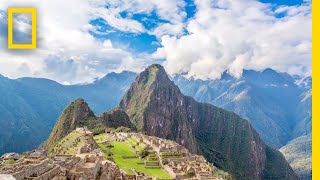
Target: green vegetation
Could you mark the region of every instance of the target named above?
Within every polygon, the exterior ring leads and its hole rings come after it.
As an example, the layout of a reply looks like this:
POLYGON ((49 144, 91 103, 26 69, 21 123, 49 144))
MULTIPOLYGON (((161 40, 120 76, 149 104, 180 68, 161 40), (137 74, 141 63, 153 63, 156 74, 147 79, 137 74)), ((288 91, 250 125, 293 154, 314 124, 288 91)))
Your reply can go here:
POLYGON ((75 155, 80 147, 84 145, 86 141, 88 141, 94 143, 91 136, 83 136, 83 134, 77 131, 72 131, 72 132, 62 139, 49 149, 49 153, 57 154, 70 155, 75 155))
MULTIPOLYGON (((286 179, 295 179, 296 177, 293 171, 284 158, 278 151, 268 147, 266 151, 266 145, 255 130, 248 121, 236 114, 206 103, 198 103, 192 98, 183 95, 179 89, 170 79, 161 65, 151 65, 136 78, 136 80, 121 101, 120 105, 127 113, 132 121, 140 131, 145 131, 149 134, 156 136, 178 141, 184 141, 186 147, 191 151, 195 152, 199 150, 208 160, 218 167, 230 173, 237 179, 254 179, 266 177, 280 177, 286 179), (161 125, 155 123, 160 119, 165 122, 161 125)), ((162 154, 160 158, 165 159, 167 157, 175 157, 179 158, 179 154, 162 154)))
POLYGON ((105 142, 105 138, 109 135, 103 134, 99 135, 94 137, 94 138, 102 151, 103 152, 104 152, 106 158, 111 159, 111 157, 116 164, 127 173, 130 174, 134 174, 133 168, 136 172, 141 172, 149 176, 151 176, 164 179, 171 179, 171 177, 163 170, 162 170, 160 166, 144 166, 145 162, 159 162, 157 161, 148 161, 146 157, 146 159, 139 159, 136 154, 135 151, 128 142, 120 142, 114 141, 109 143, 105 142))
POLYGON ((128 138, 127 142, 133 147, 136 147, 134 149, 138 150, 139 151, 143 151, 145 147, 134 138, 128 138))
POLYGON ((123 110, 119 109, 118 109, 111 110, 113 111, 103 113, 101 118, 101 123, 105 126, 109 128, 118 128, 121 126, 127 127, 128 128, 132 130, 136 130, 135 126, 132 124, 129 118, 129 117, 123 110))
MULTIPOLYGON (((148 104, 150 101, 152 95, 152 91, 154 83, 158 77, 158 73, 162 73, 165 71, 159 70, 159 65, 151 65, 147 70, 142 72, 138 77, 140 79, 134 84, 137 86, 137 90, 132 94, 133 96, 129 95, 130 93, 126 94, 129 96, 125 96, 123 100, 125 100, 120 102, 120 107, 124 107, 126 101, 130 102, 127 107, 126 105, 125 111, 129 116, 132 123, 136 126, 139 131, 143 131, 144 122, 142 121, 144 112, 148 108, 148 104)), ((133 89, 128 90, 133 92, 133 89)))
POLYGON ((16 161, 12 159, 10 160, 5 161, 1 164, 3 165, 7 165, 14 164, 16 163, 16 161))
POLYGON ((278 151, 268 146, 267 146, 266 150, 267 160, 266 166, 264 174, 264 179, 270 180, 273 179, 288 179, 287 177, 288 175, 286 174, 291 167, 289 165, 282 154, 278 151))
POLYGON ((49 149, 59 141, 78 127, 81 127, 86 126, 90 129, 97 128, 95 127, 99 124, 93 112, 89 107, 87 103, 82 99, 78 99, 73 102, 67 107, 59 118, 54 127, 47 142, 47 146, 45 146, 49 149))
POLYGON ((131 131, 131 129, 126 127, 121 126, 117 128, 116 127, 115 132, 126 132, 127 133, 131 131))
POLYGON ((312 145, 311 134, 308 134, 308 135, 297 138, 292 141, 291 141, 285 146, 280 149, 280 150, 283 154, 291 166, 299 176, 302 179, 311 179, 311 169, 312 164, 311 149, 312 145))

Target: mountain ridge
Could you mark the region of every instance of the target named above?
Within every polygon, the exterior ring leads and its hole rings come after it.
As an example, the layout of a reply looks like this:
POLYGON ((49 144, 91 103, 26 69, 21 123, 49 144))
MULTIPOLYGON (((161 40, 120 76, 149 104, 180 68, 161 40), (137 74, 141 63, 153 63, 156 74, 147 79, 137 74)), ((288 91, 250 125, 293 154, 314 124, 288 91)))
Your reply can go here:
MULTIPOLYGON (((187 79, 183 80, 181 75, 170 77, 178 86, 183 93, 193 97, 198 101, 205 102, 234 111, 253 122, 252 119, 258 119, 257 124, 253 124, 263 138, 270 141, 273 147, 280 147, 286 144, 288 140, 310 133, 311 127, 311 116, 310 112, 311 100, 311 95, 306 100, 302 95, 311 90, 311 77, 303 79, 301 77, 293 76, 289 78, 285 74, 283 78, 281 73, 277 72, 282 80, 273 81, 267 76, 263 76, 262 72, 258 72, 251 70, 245 70, 243 74, 246 78, 236 79, 226 72, 222 75, 221 79, 208 81, 187 79), (263 92, 258 95, 251 96, 251 93, 259 92, 261 88, 273 93, 268 94, 276 97, 286 103, 286 97, 281 94, 288 94, 290 88, 299 89, 294 91, 299 92, 296 98, 298 102, 293 102, 299 106, 290 110, 285 110, 280 106, 287 106, 288 103, 283 104, 276 102, 267 106, 273 111, 265 111, 264 108, 268 101, 273 99, 264 97, 262 102, 256 104, 253 98, 266 95, 263 92), (285 111, 289 112, 295 112, 295 116, 300 118, 294 120, 278 116, 285 111), (248 84, 245 80, 251 81, 260 88, 253 88, 248 89, 248 84), (259 123, 261 122, 273 128, 256 128, 260 126, 265 127, 259 123), (260 112, 256 115, 250 113, 250 107, 253 107, 253 112, 260 112), (285 86, 289 82, 293 85, 289 88, 285 86), (222 96, 216 102, 215 98, 217 95, 222 96), (256 77, 260 77, 261 82, 255 83, 258 81, 256 77), (229 96, 224 96, 225 91, 229 93, 229 96), (282 131, 285 126, 288 130, 282 131), (231 102, 234 104, 228 104, 225 102, 231 102), (282 122, 277 120, 282 118, 282 122), (286 123, 289 122, 290 126, 286 123)), ((112 76, 106 75, 102 82, 98 82, 84 85, 63 85, 51 80, 35 78, 21 78, 13 80, 0 75, 0 92, 2 96, 0 98, 0 122, 4 125, 0 127, 0 154, 7 152, 21 152, 35 148, 48 137, 56 120, 69 102, 80 97, 86 100, 90 105, 95 114, 100 114, 117 106, 120 101, 122 96, 136 77, 136 73, 113 73, 112 76)), ((277 75, 272 77, 277 79, 277 75)))

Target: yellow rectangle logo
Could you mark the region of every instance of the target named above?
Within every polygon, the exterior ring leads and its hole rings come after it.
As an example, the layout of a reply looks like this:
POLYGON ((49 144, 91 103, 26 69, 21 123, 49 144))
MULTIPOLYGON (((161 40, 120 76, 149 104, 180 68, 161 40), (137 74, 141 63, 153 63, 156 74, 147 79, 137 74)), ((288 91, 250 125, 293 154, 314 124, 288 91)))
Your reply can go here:
POLYGON ((37 46, 37 41, 36 43, 37 38, 37 34, 36 30, 37 24, 36 18, 37 20, 36 12, 36 8, 8 8, 8 48, 11 49, 35 49, 37 46), (31 13, 32 17, 32 37, 31 44, 14 44, 13 41, 13 14, 15 13, 31 13))

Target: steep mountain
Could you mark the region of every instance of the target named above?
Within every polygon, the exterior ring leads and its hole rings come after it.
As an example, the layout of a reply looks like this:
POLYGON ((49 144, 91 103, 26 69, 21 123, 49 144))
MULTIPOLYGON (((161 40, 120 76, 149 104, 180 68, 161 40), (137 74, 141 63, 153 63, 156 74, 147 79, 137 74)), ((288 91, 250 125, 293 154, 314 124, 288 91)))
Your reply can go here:
POLYGON ((77 99, 68 106, 63 112, 56 123, 52 131, 46 144, 47 147, 50 147, 55 144, 61 139, 67 135, 78 127, 81 127, 86 126, 90 124, 94 124, 98 123, 96 117, 93 112, 89 107, 87 103, 82 99, 77 99))
POLYGON ((115 109, 109 112, 102 113, 101 117, 97 117, 86 102, 82 99, 77 99, 68 105, 60 116, 55 125, 45 145, 47 149, 51 150, 53 146, 57 144, 60 140, 69 134, 73 131, 78 127, 87 127, 90 131, 94 133, 103 133, 106 127, 114 128, 123 127, 127 127, 133 130, 136 130, 135 126, 131 122, 128 115, 124 111, 120 109, 115 109))
POLYGON ((51 80, 40 78, 31 78, 9 79, 0 75, 0 124, 0 154, 8 152, 22 152, 36 148, 47 139, 57 119, 68 103, 78 98, 84 98, 92 106, 95 113, 99 114, 107 110, 113 109, 119 102, 122 96, 136 77, 135 73, 125 71, 121 73, 111 73, 100 79, 90 84, 66 86, 51 80))
POLYGON ((299 83, 299 85, 303 91, 299 97, 300 102, 298 104, 296 111, 294 111, 296 115, 295 116, 297 117, 297 121, 293 132, 293 137, 295 138, 301 136, 307 135, 311 133, 312 121, 311 123, 312 117, 312 110, 311 112, 312 106, 312 88, 311 86, 312 80, 310 77, 302 80, 303 81, 299 83))
POLYGON ((200 153, 217 166, 229 172, 238 179, 297 179, 293 171, 280 152, 271 148, 264 143, 258 134, 248 121, 233 113, 209 104, 196 102, 193 98, 183 95, 178 88, 169 78, 162 66, 158 65, 151 65, 137 77, 135 81, 120 102, 120 108, 124 109, 129 116, 133 124, 135 124, 138 130, 143 131, 150 135, 173 140, 186 147, 193 152, 200 153))
POLYGON ((312 156, 311 158, 312 143, 311 134, 307 134, 309 135, 302 136, 291 141, 285 146, 280 149, 280 150, 284 155, 291 166, 299 176, 300 180, 311 180, 312 178, 311 174, 312 156))
POLYGON ((244 70, 241 78, 235 78, 225 72, 220 79, 212 80, 201 80, 187 79, 180 75, 175 75, 174 80, 184 94, 194 97, 197 101, 210 103, 237 113, 249 121, 262 137, 265 142, 274 147, 279 148, 285 145, 289 141, 296 137, 310 133, 311 125, 307 123, 311 121, 310 107, 307 102, 302 100, 307 87, 312 87, 308 85, 308 78, 297 83, 297 77, 291 76, 285 73, 280 73, 271 69, 267 69, 261 72, 250 70, 244 70))
POLYGON ((116 109, 109 112, 104 112, 100 118, 101 123, 105 126, 107 127, 116 128, 122 126, 127 127, 131 129, 135 130, 136 128, 132 122, 131 124, 131 122, 128 115, 122 110, 118 109, 116 109))

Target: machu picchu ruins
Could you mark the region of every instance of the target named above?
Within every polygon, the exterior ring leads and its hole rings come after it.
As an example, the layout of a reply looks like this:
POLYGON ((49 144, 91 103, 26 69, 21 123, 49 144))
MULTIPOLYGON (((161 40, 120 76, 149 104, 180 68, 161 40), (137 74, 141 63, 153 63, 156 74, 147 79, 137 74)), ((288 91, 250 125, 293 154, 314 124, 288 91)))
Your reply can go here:
POLYGON ((123 180, 159 180, 163 179, 208 180, 233 179, 228 173, 218 169, 212 164, 206 161, 204 157, 190 153, 187 149, 172 141, 159 138, 138 133, 123 131, 124 128, 113 129, 107 128, 104 134, 94 135, 85 127, 81 127, 73 131, 61 140, 50 149, 40 148, 20 155, 14 153, 6 154, 1 157, 0 174, 0 178, 23 180, 25 179, 44 180, 123 180))

